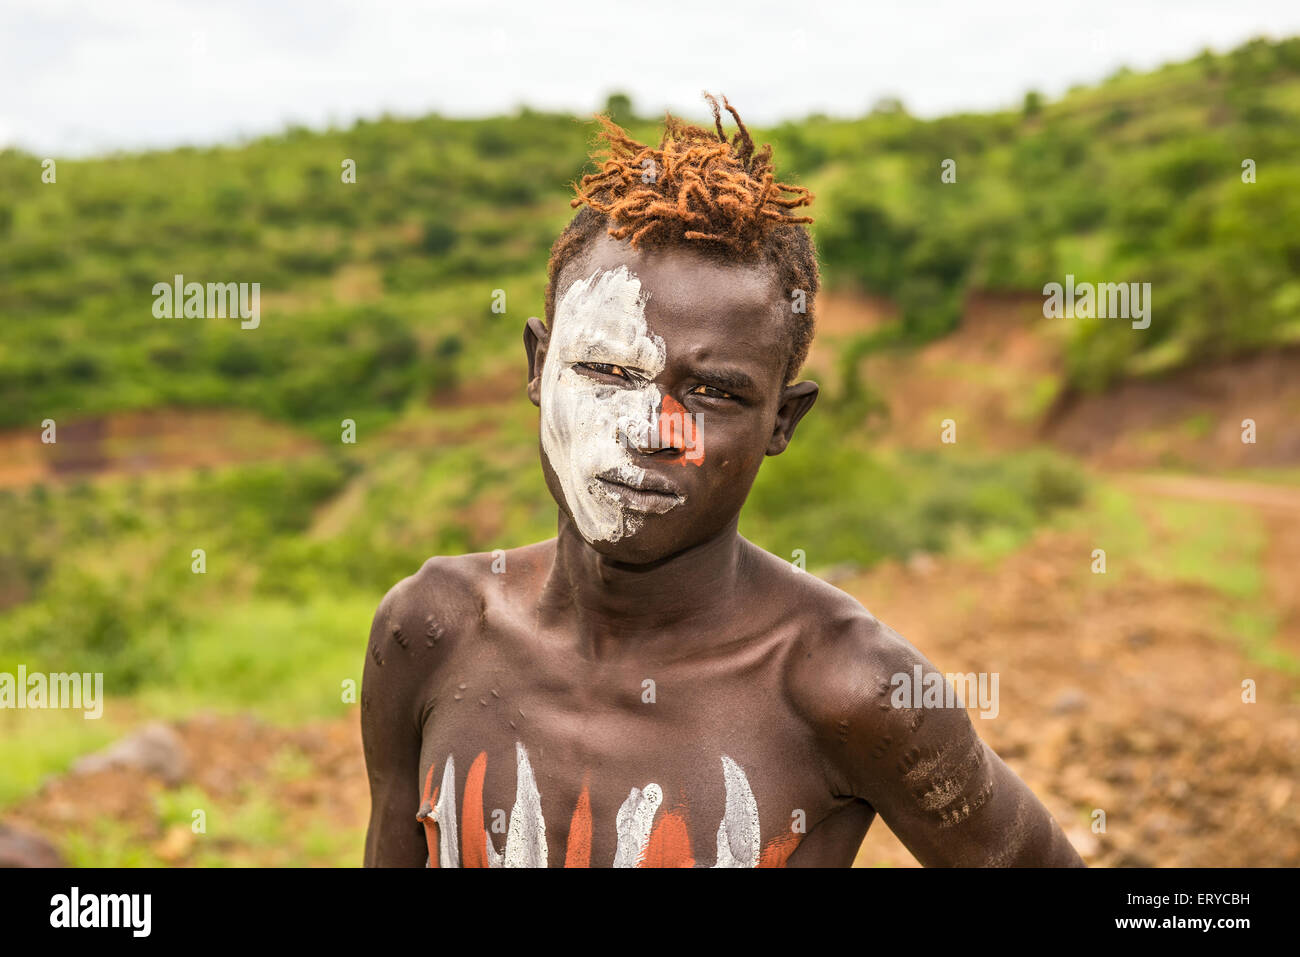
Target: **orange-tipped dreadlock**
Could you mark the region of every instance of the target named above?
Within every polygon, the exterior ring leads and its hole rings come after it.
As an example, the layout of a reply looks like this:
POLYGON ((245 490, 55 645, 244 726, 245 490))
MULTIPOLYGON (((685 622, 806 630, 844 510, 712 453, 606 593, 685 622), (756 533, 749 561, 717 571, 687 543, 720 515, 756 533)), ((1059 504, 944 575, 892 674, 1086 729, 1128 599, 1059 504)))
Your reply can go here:
POLYGON ((792 312, 791 347, 786 382, 794 378, 808 353, 814 324, 812 304, 820 282, 813 244, 805 226, 813 219, 792 212, 813 202, 809 189, 776 181, 770 144, 758 149, 736 110, 723 96, 722 106, 732 115, 738 128, 729 143, 724 132, 718 100, 707 94, 717 133, 666 115, 664 135, 657 149, 635 141, 607 116, 597 116, 606 147, 593 158, 601 161, 600 172, 584 176, 575 189, 574 207, 583 206, 552 247, 546 302, 547 325, 552 323, 557 281, 562 268, 602 232, 636 247, 689 246, 709 250, 735 262, 769 261, 777 267, 788 300, 795 289, 805 292, 806 312, 792 312))
POLYGON ((615 225, 608 233, 616 239, 629 238, 632 247, 652 232, 683 239, 716 241, 732 248, 741 256, 754 256, 770 226, 812 222, 811 217, 794 217, 787 211, 811 204, 813 197, 808 189, 776 182, 769 145, 757 151, 746 127, 724 96, 724 105, 739 127, 729 144, 723 130, 717 99, 709 96, 717 133, 667 115, 661 146, 656 150, 635 141, 606 116, 598 116, 608 144, 601 172, 583 177, 571 206, 586 204, 609 217, 615 225))

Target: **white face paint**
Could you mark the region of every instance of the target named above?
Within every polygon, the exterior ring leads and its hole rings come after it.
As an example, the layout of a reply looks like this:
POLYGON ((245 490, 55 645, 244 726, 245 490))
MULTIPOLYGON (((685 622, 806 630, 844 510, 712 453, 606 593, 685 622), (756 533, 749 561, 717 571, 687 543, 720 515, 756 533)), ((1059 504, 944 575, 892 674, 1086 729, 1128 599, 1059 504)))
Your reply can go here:
POLYGON ((658 427, 657 416, 662 396, 652 381, 664 369, 666 351, 663 339, 650 333, 645 318, 646 297, 637 278, 624 266, 573 282, 557 304, 541 384, 541 444, 560 483, 569 510, 580 533, 587 542, 614 542, 637 531, 642 520, 600 476, 613 476, 619 482, 638 487, 646 477, 619 434, 620 422, 627 434, 645 436, 658 427), (617 385, 597 380, 572 368, 579 362, 612 364, 638 374, 637 382, 617 385))

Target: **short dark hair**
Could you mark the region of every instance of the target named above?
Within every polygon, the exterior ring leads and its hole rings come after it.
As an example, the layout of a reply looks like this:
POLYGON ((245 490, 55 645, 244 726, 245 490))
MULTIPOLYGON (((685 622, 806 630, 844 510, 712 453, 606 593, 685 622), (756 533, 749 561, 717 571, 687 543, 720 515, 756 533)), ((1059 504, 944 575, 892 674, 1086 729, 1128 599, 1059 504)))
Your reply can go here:
POLYGON ((582 177, 570 206, 582 207, 554 242, 549 259, 545 307, 547 327, 553 323, 557 281, 564 267, 575 260, 603 232, 636 248, 683 246, 705 250, 727 263, 769 262, 776 267, 784 295, 792 301, 795 291, 803 291, 802 312, 791 310, 789 353, 784 382, 792 382, 806 360, 815 328, 814 301, 821 284, 815 248, 806 225, 813 219, 792 213, 815 199, 808 188, 776 182, 770 144, 758 151, 739 115, 724 96, 722 103, 739 127, 729 143, 723 131, 718 101, 707 93, 717 132, 689 124, 668 113, 658 149, 636 142, 606 115, 597 116, 606 147, 592 156, 601 163, 601 171, 582 177))

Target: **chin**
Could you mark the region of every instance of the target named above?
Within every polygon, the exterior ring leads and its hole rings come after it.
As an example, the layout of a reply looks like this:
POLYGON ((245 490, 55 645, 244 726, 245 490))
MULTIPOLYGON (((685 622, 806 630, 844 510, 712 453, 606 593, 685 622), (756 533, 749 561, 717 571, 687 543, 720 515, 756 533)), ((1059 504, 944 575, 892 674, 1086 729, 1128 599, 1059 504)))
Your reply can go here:
POLYGON ((606 541, 587 542, 593 549, 606 559, 629 565, 649 565, 670 557, 691 546, 692 542, 666 540, 661 536, 643 534, 646 528, 614 542, 606 541))
POLYGON ((591 548, 606 559, 628 565, 649 565, 669 559, 703 543, 722 529, 723 525, 706 527, 686 515, 644 515, 636 531, 627 534, 615 541, 594 541, 583 538, 591 548))

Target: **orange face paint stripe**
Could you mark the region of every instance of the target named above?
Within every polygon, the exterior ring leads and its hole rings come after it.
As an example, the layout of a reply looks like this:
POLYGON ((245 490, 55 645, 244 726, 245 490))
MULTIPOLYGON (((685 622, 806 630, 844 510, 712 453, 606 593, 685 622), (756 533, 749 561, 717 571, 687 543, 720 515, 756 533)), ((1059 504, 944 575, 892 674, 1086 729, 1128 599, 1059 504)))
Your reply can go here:
POLYGON ((671 464, 684 465, 688 462, 697 466, 702 465, 704 460, 704 448, 701 433, 693 416, 672 396, 666 394, 663 398, 658 418, 659 430, 659 439, 661 448, 680 448, 684 450, 681 454, 667 461, 671 464))
POLYGON ((478 754, 470 768, 466 779, 462 810, 461 846, 464 867, 488 867, 487 834, 484 825, 483 800, 483 790, 487 759, 485 751, 478 754))
POLYGON ((565 868, 589 868, 590 864, 592 825, 588 784, 584 779, 583 787, 577 802, 570 826, 565 861, 565 868))

